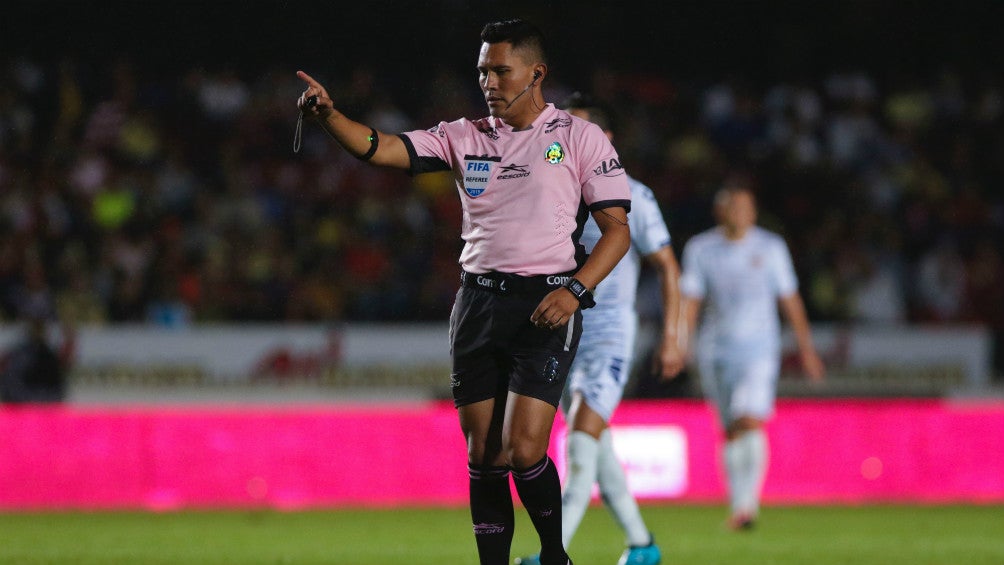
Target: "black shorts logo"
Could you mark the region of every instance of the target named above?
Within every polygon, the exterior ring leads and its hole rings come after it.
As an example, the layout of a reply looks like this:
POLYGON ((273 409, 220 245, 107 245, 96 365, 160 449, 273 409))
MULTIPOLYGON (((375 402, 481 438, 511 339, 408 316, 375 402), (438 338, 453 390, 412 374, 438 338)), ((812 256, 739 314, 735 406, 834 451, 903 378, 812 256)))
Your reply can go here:
POLYGON ((547 382, 553 382, 558 378, 559 372, 559 362, 554 356, 550 356, 545 364, 542 375, 547 382))

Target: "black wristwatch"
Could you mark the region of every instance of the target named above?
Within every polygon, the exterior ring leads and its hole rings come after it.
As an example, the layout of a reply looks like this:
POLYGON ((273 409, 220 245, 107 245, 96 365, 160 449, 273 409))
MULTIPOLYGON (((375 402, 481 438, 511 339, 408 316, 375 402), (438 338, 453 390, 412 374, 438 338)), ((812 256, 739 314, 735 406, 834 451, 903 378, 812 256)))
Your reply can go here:
POLYGON ((596 303, 592 293, 582 282, 574 278, 570 278, 564 285, 578 300, 580 304, 580 308, 584 310, 592 307, 596 305, 596 303))

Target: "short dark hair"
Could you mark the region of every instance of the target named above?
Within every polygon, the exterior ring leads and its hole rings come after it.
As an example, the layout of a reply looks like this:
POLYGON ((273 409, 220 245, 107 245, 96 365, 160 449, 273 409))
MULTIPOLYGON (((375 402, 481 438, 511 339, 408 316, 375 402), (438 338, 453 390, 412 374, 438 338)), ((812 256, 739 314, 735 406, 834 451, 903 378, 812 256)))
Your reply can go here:
POLYGON ((526 49, 532 51, 539 61, 546 64, 546 57, 544 47, 544 38, 542 32, 530 22, 518 18, 491 22, 487 23, 482 30, 480 37, 483 43, 492 43, 509 42, 514 49, 526 49))
POLYGON ((713 200, 715 208, 722 206, 732 197, 741 193, 747 193, 753 201, 755 207, 757 203, 756 193, 753 189, 753 180, 749 176, 738 173, 733 173, 728 176, 714 194, 713 200))
POLYGON ((569 110, 578 109, 588 112, 590 117, 589 120, 598 125, 601 129, 616 134, 615 125, 615 117, 611 108, 606 104, 591 95, 576 91, 567 97, 561 105, 562 109, 569 110))

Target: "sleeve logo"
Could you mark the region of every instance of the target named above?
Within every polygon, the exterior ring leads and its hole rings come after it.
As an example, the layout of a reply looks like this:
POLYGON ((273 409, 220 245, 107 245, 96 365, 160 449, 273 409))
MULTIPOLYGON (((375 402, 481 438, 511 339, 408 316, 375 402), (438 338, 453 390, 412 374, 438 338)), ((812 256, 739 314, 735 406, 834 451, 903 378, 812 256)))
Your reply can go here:
POLYGON ((593 170, 594 174, 610 177, 617 176, 625 173, 622 166, 617 158, 613 158, 604 161, 593 170))

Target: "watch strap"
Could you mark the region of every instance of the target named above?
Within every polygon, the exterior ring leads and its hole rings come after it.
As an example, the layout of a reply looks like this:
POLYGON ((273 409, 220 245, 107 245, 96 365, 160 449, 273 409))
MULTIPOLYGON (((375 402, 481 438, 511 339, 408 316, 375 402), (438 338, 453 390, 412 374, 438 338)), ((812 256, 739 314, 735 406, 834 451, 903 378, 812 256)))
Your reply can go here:
POLYGON ((581 309, 587 309, 595 306, 595 300, 590 290, 581 281, 571 276, 564 286, 578 299, 581 309))

